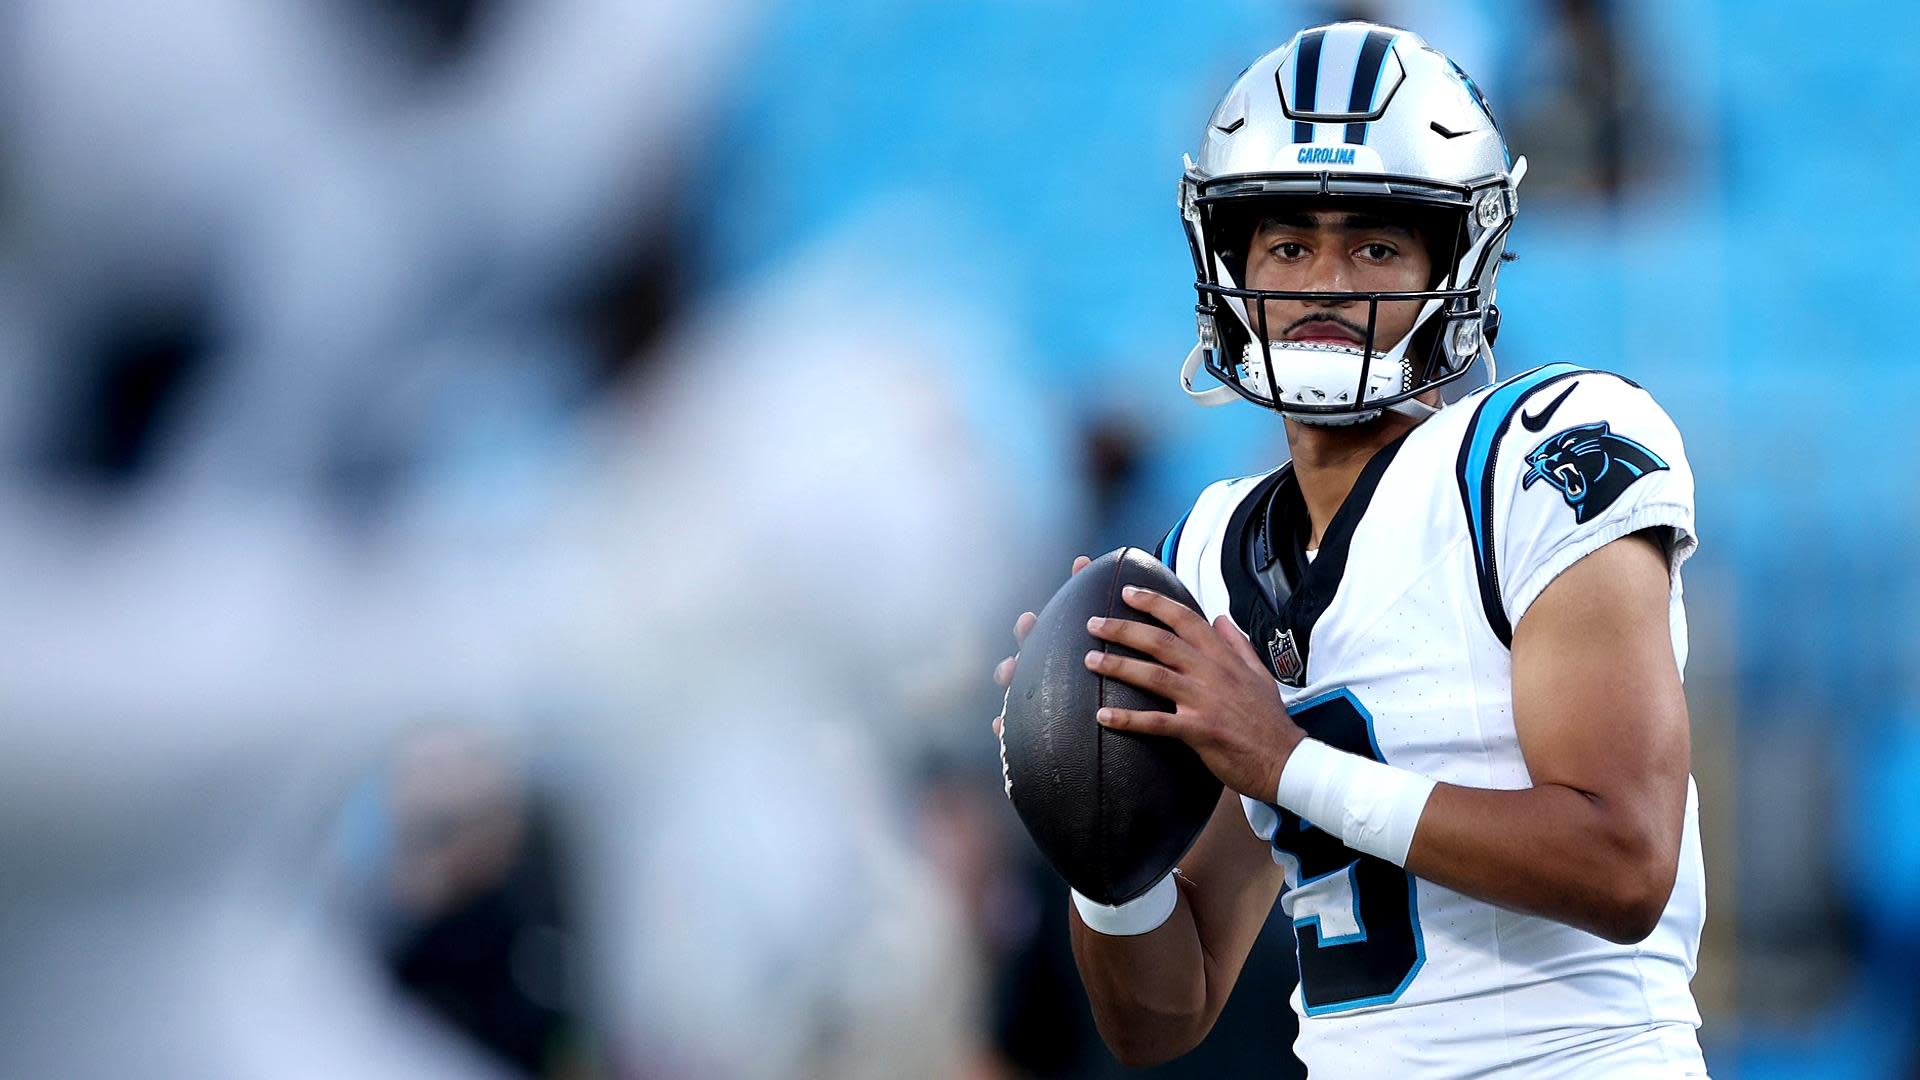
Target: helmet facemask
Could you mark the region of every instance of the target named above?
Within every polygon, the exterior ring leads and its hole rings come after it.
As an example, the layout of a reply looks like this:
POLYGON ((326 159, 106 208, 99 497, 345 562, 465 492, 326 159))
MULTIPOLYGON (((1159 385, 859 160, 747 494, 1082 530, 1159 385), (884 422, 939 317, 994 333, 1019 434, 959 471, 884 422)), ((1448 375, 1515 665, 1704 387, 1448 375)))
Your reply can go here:
POLYGON ((1198 345, 1182 376, 1191 393, 1193 376, 1202 366, 1231 393, 1305 423, 1331 426, 1367 422, 1388 408, 1422 417, 1432 410, 1416 397, 1459 378, 1481 360, 1489 330, 1493 278, 1511 219, 1505 191, 1460 189, 1414 198, 1378 194, 1385 178, 1371 177, 1373 191, 1335 196, 1318 182, 1310 192, 1297 190, 1298 174, 1268 178, 1239 175, 1224 183, 1185 178, 1182 198, 1196 270, 1198 345), (1323 209, 1364 210, 1407 223, 1425 240, 1434 272, 1425 289, 1395 292, 1316 292, 1255 290, 1244 287, 1247 247, 1258 219, 1276 208, 1304 203, 1323 209), (1353 346, 1285 339, 1286 327, 1269 325, 1267 300, 1345 305, 1331 310, 1341 321, 1364 325, 1363 343, 1353 346), (1381 305, 1395 302, 1421 304, 1411 328, 1396 341, 1381 339, 1381 305))
POLYGON ((1306 29, 1249 65, 1227 90, 1203 129, 1197 157, 1188 157, 1180 186, 1180 209, 1195 269, 1199 342, 1182 366, 1182 385, 1202 405, 1245 399, 1307 424, 1365 423, 1388 409, 1420 419, 1434 410, 1419 397, 1439 388, 1442 400, 1453 400, 1493 379, 1489 340, 1496 325, 1494 286, 1526 161, 1512 159, 1484 96, 1457 65, 1409 31, 1371 23, 1347 22, 1306 29), (1382 210, 1390 220, 1422 223, 1435 272, 1422 288, 1405 292, 1308 293, 1249 290, 1241 250, 1247 245, 1246 224, 1262 206, 1308 206, 1327 209, 1382 210), (1365 321, 1365 341, 1355 346, 1287 340, 1288 328, 1263 325, 1268 301, 1326 307, 1351 328, 1365 321), (1383 341, 1382 316, 1397 332, 1407 314, 1382 305, 1418 304, 1410 332, 1383 341), (1204 370, 1223 385, 1197 390, 1193 382, 1204 370))

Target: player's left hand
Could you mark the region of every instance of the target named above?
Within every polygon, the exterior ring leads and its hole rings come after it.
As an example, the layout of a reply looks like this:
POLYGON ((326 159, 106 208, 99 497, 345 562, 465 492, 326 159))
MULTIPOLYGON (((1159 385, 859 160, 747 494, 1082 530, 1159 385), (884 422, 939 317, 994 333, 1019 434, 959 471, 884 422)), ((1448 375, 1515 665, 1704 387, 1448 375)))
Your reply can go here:
POLYGON ((1305 733, 1287 715, 1276 682, 1258 658, 1245 635, 1224 615, 1211 624, 1187 606, 1149 590, 1130 587, 1123 590, 1124 603, 1157 619, 1171 631, 1125 618, 1091 618, 1088 629, 1095 637, 1135 649, 1154 659, 1137 659, 1097 650, 1086 655, 1088 669, 1173 701, 1173 713, 1101 708, 1098 721, 1111 729, 1178 738, 1190 745, 1222 783, 1243 795, 1265 801, 1273 800, 1285 761, 1305 733))

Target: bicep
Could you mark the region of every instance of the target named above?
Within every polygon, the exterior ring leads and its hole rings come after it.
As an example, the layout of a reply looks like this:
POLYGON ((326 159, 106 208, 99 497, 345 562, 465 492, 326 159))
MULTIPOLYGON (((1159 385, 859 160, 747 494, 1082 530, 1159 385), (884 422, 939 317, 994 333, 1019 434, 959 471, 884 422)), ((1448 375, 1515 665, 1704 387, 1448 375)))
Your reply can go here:
POLYGON ((1668 554, 1653 531, 1641 531, 1611 542, 1576 562, 1547 585, 1516 625, 1512 646, 1514 722, 1521 749, 1534 784, 1561 784, 1606 802, 1676 844, 1684 808, 1690 749, 1686 706, 1670 632, 1671 575, 1668 554))

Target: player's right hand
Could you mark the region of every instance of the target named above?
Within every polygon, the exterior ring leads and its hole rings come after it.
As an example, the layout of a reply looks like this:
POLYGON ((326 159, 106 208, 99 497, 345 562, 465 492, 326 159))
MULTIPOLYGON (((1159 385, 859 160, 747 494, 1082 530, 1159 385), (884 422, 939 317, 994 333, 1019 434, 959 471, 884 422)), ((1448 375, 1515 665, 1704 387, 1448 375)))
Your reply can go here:
MULTIPOLYGON (((1016 653, 1000 661, 993 670, 994 681, 1003 690, 1009 689, 1013 680, 1018 658, 1017 650, 1037 622, 1037 614, 1029 610, 1021 614, 1014 623, 1014 634, 1016 641, 1016 653)), ((1069 576, 1075 575, 1092 562, 1091 558, 1081 554, 1072 561, 1069 576)), ((992 727, 996 737, 1000 736, 1003 727, 1004 699, 1002 713, 993 718, 992 727)))

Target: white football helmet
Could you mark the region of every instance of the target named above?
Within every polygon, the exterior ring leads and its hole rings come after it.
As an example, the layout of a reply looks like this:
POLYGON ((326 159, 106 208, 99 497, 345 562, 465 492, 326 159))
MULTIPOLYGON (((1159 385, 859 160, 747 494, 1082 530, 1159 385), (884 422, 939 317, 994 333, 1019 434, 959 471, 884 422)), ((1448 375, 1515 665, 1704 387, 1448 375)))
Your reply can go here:
POLYGON ((1241 397, 1299 421, 1327 425, 1362 423, 1389 409, 1419 418, 1433 411, 1413 396, 1444 384, 1448 401, 1494 378, 1490 342, 1497 328, 1495 280, 1517 205, 1515 190, 1527 165, 1512 160, 1483 94, 1457 65, 1413 33, 1361 21, 1307 29, 1249 66, 1229 89, 1208 122, 1198 160, 1187 156, 1178 201, 1196 266, 1198 343, 1182 367, 1182 387, 1200 403, 1215 406, 1241 397), (1417 292, 1317 293, 1248 290, 1243 275, 1252 223, 1284 200, 1360 200, 1372 212, 1415 218, 1434 243, 1436 280, 1417 292), (1265 300, 1366 302, 1366 341, 1358 347, 1274 339, 1265 326, 1265 300), (1374 341, 1380 302, 1421 301, 1414 328, 1398 342, 1374 341), (1202 368, 1225 385, 1198 390, 1193 382, 1202 368))

